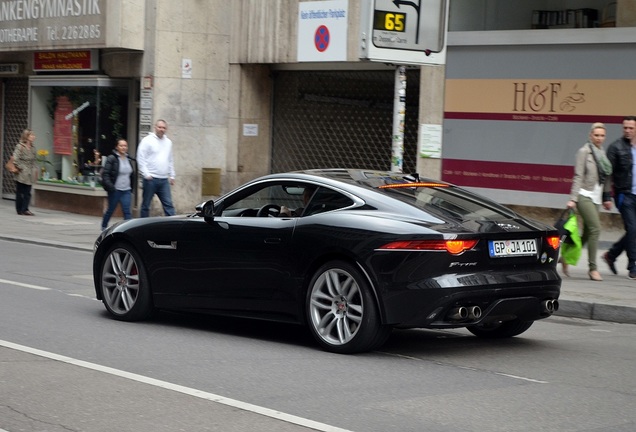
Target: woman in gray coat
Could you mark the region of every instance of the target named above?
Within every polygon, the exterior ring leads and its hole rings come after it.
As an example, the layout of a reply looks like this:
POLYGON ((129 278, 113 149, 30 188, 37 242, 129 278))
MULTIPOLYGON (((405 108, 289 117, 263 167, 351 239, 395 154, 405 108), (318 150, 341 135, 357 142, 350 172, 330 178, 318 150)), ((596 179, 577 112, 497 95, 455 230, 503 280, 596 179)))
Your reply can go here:
MULTIPOLYGON (((599 213, 601 204, 607 210, 613 208, 610 195, 612 167, 604 152, 602 145, 606 136, 606 129, 604 123, 594 123, 590 128, 589 140, 577 152, 570 198, 567 204, 567 208, 576 208, 583 221, 583 234, 581 238, 583 244, 587 243, 589 276, 591 280, 601 282, 602 278, 598 270, 596 258, 601 227, 599 213)), ((564 275, 569 276, 567 263, 562 261, 564 275)))
POLYGON ((31 216, 35 215, 29 210, 29 205, 31 197, 31 190, 37 165, 36 155, 37 155, 34 143, 36 137, 31 129, 25 129, 22 134, 20 141, 16 147, 13 154, 15 166, 19 169, 16 179, 16 200, 15 202, 17 214, 21 215, 31 216))

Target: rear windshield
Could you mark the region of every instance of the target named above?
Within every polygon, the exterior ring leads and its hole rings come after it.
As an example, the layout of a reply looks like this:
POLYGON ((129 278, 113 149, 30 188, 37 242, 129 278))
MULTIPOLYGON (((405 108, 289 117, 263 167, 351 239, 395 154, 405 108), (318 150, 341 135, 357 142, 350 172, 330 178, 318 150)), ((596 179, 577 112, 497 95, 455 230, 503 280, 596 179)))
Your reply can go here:
POLYGON ((363 180, 358 178, 357 182, 415 207, 434 214, 449 216, 463 220, 501 220, 513 218, 517 216, 513 211, 487 198, 480 196, 469 191, 446 183, 427 180, 414 179, 404 175, 398 174, 394 176, 370 177, 363 180))
POLYGON ((489 200, 453 186, 443 187, 426 187, 390 189, 380 189, 385 193, 394 198, 431 213, 441 213, 464 220, 498 220, 509 219, 516 216, 512 211, 489 200))

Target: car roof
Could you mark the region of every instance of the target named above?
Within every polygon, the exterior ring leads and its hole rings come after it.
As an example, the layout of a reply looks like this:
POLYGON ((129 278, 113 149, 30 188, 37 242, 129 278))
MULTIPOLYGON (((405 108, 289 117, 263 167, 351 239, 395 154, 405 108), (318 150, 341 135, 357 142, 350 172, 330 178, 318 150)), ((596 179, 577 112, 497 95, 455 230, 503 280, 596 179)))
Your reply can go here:
POLYGON ((244 187, 265 181, 277 180, 302 181, 320 186, 329 187, 347 194, 360 204, 364 203, 374 208, 393 212, 399 209, 404 214, 421 215, 423 211, 380 192, 379 187, 383 185, 410 182, 418 181, 453 186, 449 184, 431 179, 419 178, 417 174, 406 174, 380 170, 332 168, 330 169, 314 169, 270 174, 256 179, 243 186, 244 187))
POLYGON ((450 186, 450 184, 436 180, 426 178, 422 178, 417 174, 408 174, 388 171, 364 169, 329 168, 331 169, 312 169, 273 174, 262 177, 256 180, 291 178, 298 180, 321 182, 327 184, 348 189, 348 185, 356 187, 355 190, 358 191, 357 187, 362 187, 366 189, 375 189, 380 185, 418 181, 427 182, 433 182, 450 186))
POLYGON ((423 211, 394 198, 381 191, 381 186, 396 184, 413 183, 429 183, 428 186, 448 188, 450 190, 462 190, 461 194, 465 196, 470 195, 472 200, 477 201, 492 208, 497 207, 499 211, 511 216, 515 215, 513 211, 488 198, 481 196, 452 184, 435 179, 421 177, 416 173, 410 174, 379 170, 354 168, 330 168, 328 169, 313 169, 273 174, 268 175, 255 180, 255 182, 267 179, 287 179, 293 181, 307 181, 319 185, 327 186, 344 191, 363 200, 367 204, 376 208, 394 212, 399 211, 410 213, 414 210, 417 214, 423 211))

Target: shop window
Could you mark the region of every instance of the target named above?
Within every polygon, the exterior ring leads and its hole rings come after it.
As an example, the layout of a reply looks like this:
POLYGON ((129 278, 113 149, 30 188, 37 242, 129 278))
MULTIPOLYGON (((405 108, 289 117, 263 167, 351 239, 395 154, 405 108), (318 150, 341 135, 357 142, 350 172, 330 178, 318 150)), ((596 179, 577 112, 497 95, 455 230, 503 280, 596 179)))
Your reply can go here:
POLYGON ((127 138, 128 132, 129 86, 127 82, 104 80, 95 82, 90 80, 74 82, 65 80, 56 85, 55 80, 32 80, 31 84, 30 123, 37 136, 36 147, 45 151, 47 160, 46 169, 50 169, 49 178, 72 182, 97 172, 105 159, 113 150, 119 137, 127 138))

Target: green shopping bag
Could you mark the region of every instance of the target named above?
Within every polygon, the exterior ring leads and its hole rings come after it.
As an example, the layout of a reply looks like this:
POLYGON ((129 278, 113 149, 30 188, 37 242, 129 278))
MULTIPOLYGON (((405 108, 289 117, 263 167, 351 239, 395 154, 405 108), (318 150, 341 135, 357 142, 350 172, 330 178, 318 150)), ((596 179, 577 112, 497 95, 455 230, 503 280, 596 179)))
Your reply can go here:
POLYGON ((572 210, 562 228, 567 232, 567 237, 561 244, 561 255, 564 262, 569 265, 576 265, 581 255, 582 249, 582 242, 579 229, 577 214, 572 210))

